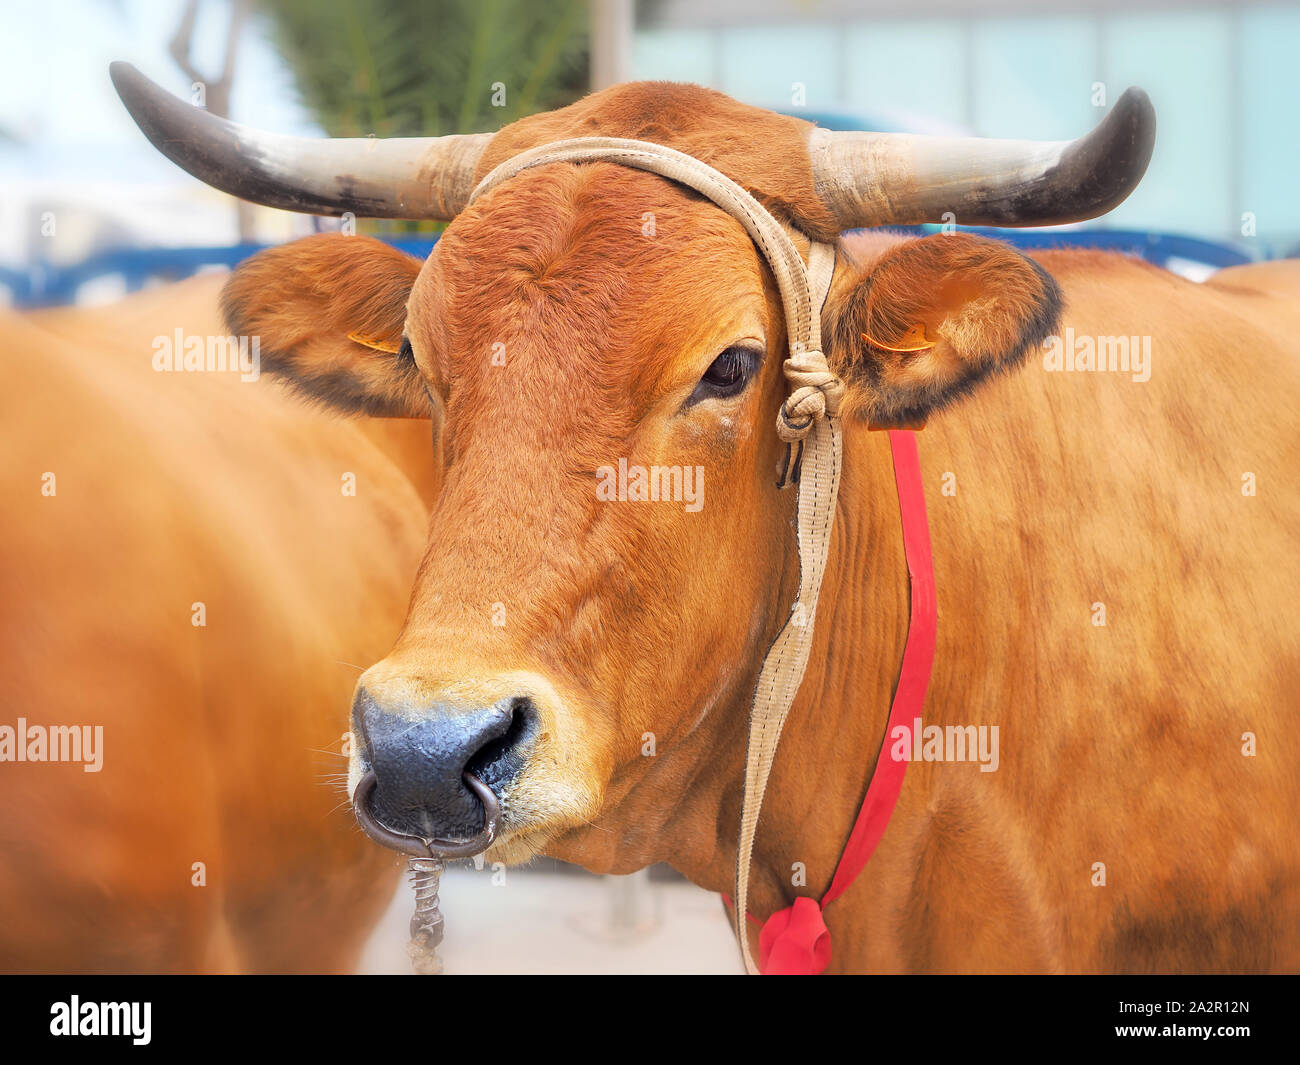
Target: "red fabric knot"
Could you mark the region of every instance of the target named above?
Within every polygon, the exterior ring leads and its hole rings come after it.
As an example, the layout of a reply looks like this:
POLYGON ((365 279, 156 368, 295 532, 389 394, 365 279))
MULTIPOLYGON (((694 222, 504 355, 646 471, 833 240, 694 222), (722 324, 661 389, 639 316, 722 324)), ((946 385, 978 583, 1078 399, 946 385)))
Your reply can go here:
MULTIPOLYGON (((819 975, 828 967, 831 956, 831 941, 821 910, 845 892, 864 868, 885 833, 901 791, 907 762, 892 759, 889 738, 899 726, 920 717, 929 685, 937 637, 937 600, 925 496, 915 435, 912 431, 889 431, 910 586, 910 617, 906 644, 885 735, 865 797, 828 889, 820 902, 810 897, 798 897, 793 905, 773 914, 762 926, 760 934, 760 971, 765 975, 819 975)), ((758 924, 758 918, 747 914, 748 919, 758 924)), ((735 905, 724 894, 728 907, 735 905)))
POLYGON ((819 904, 813 897, 797 897, 793 905, 772 914, 763 925, 759 938, 761 972, 765 975, 819 975, 828 967, 831 957, 831 938, 819 904))

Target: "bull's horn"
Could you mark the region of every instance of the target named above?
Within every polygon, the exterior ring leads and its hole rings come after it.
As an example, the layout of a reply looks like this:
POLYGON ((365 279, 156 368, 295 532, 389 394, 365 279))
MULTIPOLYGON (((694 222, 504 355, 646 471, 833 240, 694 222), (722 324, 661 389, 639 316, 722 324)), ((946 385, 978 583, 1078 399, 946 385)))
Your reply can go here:
POLYGON ((1152 152, 1156 117, 1148 96, 1141 89, 1129 88, 1095 129, 1075 141, 1046 142, 812 130, 809 142, 817 191, 843 228, 948 221, 964 225, 1025 226, 1059 224, 1093 218, 1114 208, 1128 196, 1144 174, 1152 152))
POLYGON ((453 135, 430 138, 311 139, 273 134, 249 128, 212 115, 169 94, 126 62, 112 62, 109 73, 120 98, 143 133, 158 150, 198 179, 242 199, 286 210, 335 215, 349 212, 365 217, 450 220, 463 208, 473 187, 476 163, 493 134, 453 135))

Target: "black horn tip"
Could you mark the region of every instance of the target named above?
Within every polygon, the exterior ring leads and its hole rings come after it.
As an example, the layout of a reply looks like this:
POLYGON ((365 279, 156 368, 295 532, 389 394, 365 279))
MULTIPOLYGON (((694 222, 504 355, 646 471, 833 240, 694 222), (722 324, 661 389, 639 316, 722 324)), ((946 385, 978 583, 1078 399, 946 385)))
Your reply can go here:
POLYGON ((1155 110, 1146 92, 1136 87, 1129 87, 1119 98, 1110 111, 1091 133, 1083 137, 1064 152, 1054 177, 1054 187, 1070 191, 1071 202, 1062 213, 1079 219, 1091 218, 1114 209, 1128 197, 1144 176, 1153 152, 1156 129, 1155 110))
POLYGON ((114 87, 127 111, 145 136, 162 154, 195 176, 225 191, 240 194, 239 176, 223 164, 227 155, 237 150, 235 126, 179 99, 155 83, 129 63, 118 61, 110 64, 109 71, 114 87))
POLYGON ((1147 93, 1139 87, 1129 87, 1120 97, 1102 123, 1101 128, 1113 127, 1114 132, 1110 134, 1110 141, 1120 151, 1124 143, 1129 144, 1129 154, 1139 170, 1137 177, 1141 177, 1150 159, 1154 146, 1156 130, 1156 116, 1154 107, 1147 93))
POLYGON ((109 64, 109 76, 120 99, 137 125, 153 140, 146 125, 147 114, 150 107, 155 108, 169 104, 185 106, 181 102, 138 70, 133 64, 123 61, 114 61, 109 64))
POLYGON ((248 201, 291 211, 336 215, 348 210, 368 217, 387 217, 398 213, 388 201, 351 193, 348 175, 293 175, 293 166, 321 143, 252 131, 180 99, 151 80, 128 62, 111 62, 108 73, 123 104, 144 135, 158 151, 182 169, 214 188, 248 201))
POLYGON ((131 63, 124 61, 112 61, 109 65, 109 75, 120 96, 124 93, 124 85, 129 85, 134 78, 142 78, 141 74, 131 63))

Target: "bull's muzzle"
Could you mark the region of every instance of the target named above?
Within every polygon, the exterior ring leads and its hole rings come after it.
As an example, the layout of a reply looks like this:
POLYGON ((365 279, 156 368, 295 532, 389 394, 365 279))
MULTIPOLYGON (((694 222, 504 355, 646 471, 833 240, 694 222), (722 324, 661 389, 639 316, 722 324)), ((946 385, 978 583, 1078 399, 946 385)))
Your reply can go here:
POLYGON ((499 833, 501 795, 523 769, 536 727, 536 713, 529 698, 507 698, 485 707, 467 708, 439 705, 395 711, 382 707, 362 687, 354 704, 354 724, 361 741, 362 778, 352 799, 360 827, 376 842, 404 853, 451 858, 471 856, 485 851, 499 833))
POLYGON ((463 772, 463 780, 466 787, 477 796, 483 807, 484 826, 477 835, 465 840, 433 839, 391 831, 377 820, 371 810, 371 801, 378 781, 375 773, 371 770, 362 778, 352 799, 357 819, 364 832, 375 842, 401 852, 422 857, 429 856, 447 859, 470 857, 484 852, 494 841, 500 817, 499 803, 491 789, 470 772, 463 772))

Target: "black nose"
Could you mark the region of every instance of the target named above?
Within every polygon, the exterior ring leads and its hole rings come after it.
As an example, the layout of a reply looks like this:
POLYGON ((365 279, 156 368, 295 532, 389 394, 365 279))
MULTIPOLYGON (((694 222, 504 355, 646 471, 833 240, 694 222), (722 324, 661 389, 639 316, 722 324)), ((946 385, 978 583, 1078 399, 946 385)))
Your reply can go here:
POLYGON ((462 775, 468 770, 499 797, 522 769, 536 728, 536 711, 527 697, 507 698, 488 706, 470 709, 436 704, 399 712, 380 706, 364 689, 359 689, 353 709, 354 725, 364 744, 363 760, 375 774, 376 782, 369 806, 370 815, 394 832, 434 839, 467 839, 484 829, 484 805, 466 786, 462 775))

